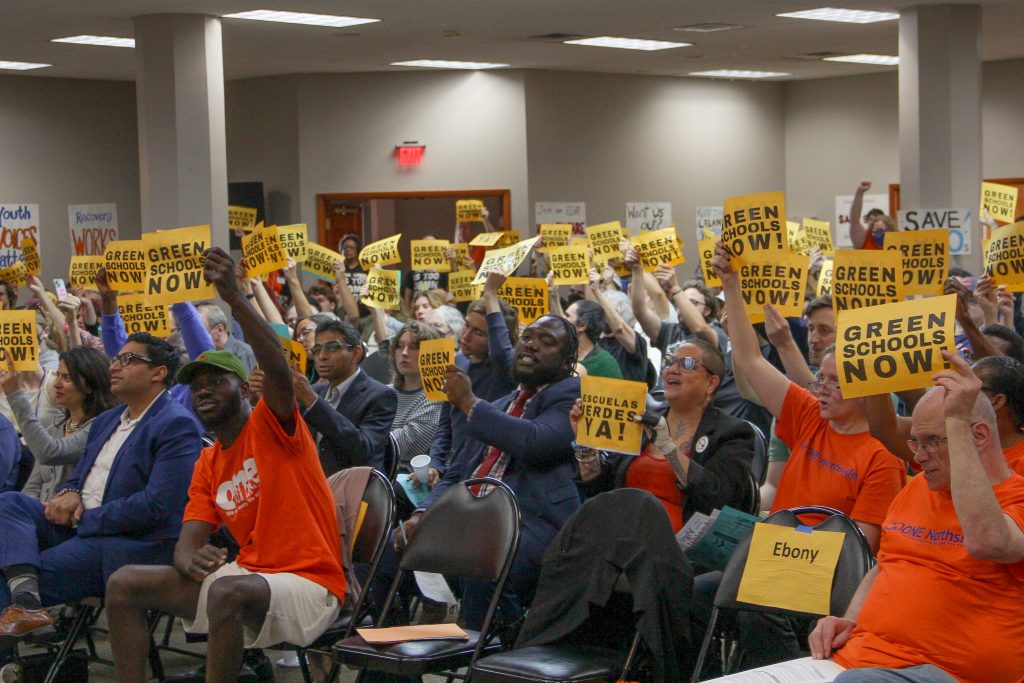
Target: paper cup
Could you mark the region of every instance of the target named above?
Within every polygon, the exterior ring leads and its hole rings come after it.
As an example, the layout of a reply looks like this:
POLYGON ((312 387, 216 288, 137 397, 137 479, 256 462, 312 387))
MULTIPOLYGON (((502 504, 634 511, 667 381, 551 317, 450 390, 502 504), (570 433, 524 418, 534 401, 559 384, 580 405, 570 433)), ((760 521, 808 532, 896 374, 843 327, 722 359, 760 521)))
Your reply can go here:
POLYGON ((428 486, 428 474, 430 466, 430 455, 422 454, 413 457, 410 461, 410 464, 420 485, 424 486, 428 486))

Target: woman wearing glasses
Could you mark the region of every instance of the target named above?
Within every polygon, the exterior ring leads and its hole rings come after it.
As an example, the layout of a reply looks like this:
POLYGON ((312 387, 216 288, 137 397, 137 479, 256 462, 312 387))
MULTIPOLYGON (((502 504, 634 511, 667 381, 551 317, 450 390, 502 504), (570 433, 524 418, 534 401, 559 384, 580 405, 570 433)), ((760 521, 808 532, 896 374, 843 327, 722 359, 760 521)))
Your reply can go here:
MULTIPOLYGON (((725 374, 724 358, 718 348, 700 338, 682 344, 665 358, 662 374, 666 404, 659 412, 657 428, 645 430, 645 443, 639 456, 599 452, 582 448, 577 449, 583 493, 588 497, 612 488, 628 487, 646 490, 656 496, 665 508, 677 533, 694 512, 709 513, 726 505, 740 508, 750 497, 750 465, 755 447, 755 434, 747 422, 727 415, 712 405, 713 397, 725 374)), ((579 400, 569 414, 574 433, 583 411, 579 400)))

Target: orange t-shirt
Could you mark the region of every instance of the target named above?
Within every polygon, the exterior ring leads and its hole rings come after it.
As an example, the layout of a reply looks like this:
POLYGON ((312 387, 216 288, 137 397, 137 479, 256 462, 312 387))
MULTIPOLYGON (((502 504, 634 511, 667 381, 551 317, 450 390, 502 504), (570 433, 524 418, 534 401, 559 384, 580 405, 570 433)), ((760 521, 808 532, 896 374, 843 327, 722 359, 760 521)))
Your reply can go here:
POLYGON ((902 462, 867 432, 844 434, 837 432, 820 416, 817 399, 808 391, 791 382, 780 416, 776 422, 776 434, 789 447, 791 455, 784 469, 771 511, 806 505, 823 505, 837 509, 856 521, 880 525, 890 504, 905 482, 905 470, 902 462))
POLYGON ((864 242, 861 248, 867 250, 880 250, 884 247, 876 241, 873 236, 872 232, 870 230, 866 230, 864 242))
MULTIPOLYGON (((1008 565, 971 557, 964 548, 963 533, 949 492, 931 492, 924 477, 915 477, 894 501, 883 526, 878 563, 878 573, 859 612, 856 627, 846 645, 835 653, 836 662, 848 667, 875 667, 898 668, 929 663, 943 669, 963 683, 1019 683, 1024 671, 1024 562, 1008 565)), ((1024 478, 1016 474, 992 488, 1002 509, 1019 527, 1024 528, 1024 478)))
POLYGON ((266 403, 261 398, 232 447, 223 450, 220 441, 204 449, 194 468, 184 520, 200 520, 218 526, 224 523, 241 547, 236 561, 243 567, 257 573, 293 573, 321 585, 344 602, 346 582, 340 563, 340 545, 335 506, 311 435, 297 408, 293 414, 294 434, 288 435, 266 403))
POLYGON ((1005 459, 1009 467, 1019 474, 1024 475, 1024 439, 1015 445, 1008 447, 1003 450, 1005 459))
POLYGON ((648 447, 630 463, 626 473, 625 483, 627 487, 648 491, 656 497, 665 509, 676 533, 682 529, 684 496, 676 485, 676 477, 671 464, 665 459, 656 459, 649 454, 648 447))

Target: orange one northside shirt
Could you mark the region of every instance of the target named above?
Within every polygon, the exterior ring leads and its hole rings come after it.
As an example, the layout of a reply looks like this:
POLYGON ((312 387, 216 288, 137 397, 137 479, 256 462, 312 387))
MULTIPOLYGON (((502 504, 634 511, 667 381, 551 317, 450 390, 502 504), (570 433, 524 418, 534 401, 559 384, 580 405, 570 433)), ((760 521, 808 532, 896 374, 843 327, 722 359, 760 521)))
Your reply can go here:
MULTIPOLYGON (((834 660, 847 667, 900 668, 922 664, 933 664, 964 683, 1019 683, 1024 672, 1024 562, 1011 565, 973 558, 966 551, 962 529, 949 492, 931 492, 924 477, 915 477, 894 501, 882 529, 877 574, 857 618, 857 625, 848 642, 834 654, 834 660)), ((1000 506, 1019 527, 1024 528, 1024 478, 1016 474, 992 488, 1000 506)))
POLYGON ((791 455, 784 469, 771 511, 806 505, 824 505, 841 511, 854 520, 879 525, 884 521, 889 505, 905 483, 905 471, 903 463, 867 432, 844 434, 837 432, 820 416, 817 399, 807 390, 791 382, 781 413, 776 422, 776 434, 789 447, 791 455))
POLYGON ((241 566, 256 573, 292 573, 317 583, 344 602, 346 582, 340 563, 339 533, 334 502, 318 457, 315 443, 297 408, 293 412, 294 432, 290 437, 262 398, 233 445, 225 450, 219 442, 204 449, 194 468, 184 520, 200 520, 218 526, 224 523, 241 547, 236 561, 241 566))
POLYGON ((1013 446, 1008 447, 1003 449, 1005 459, 1008 466, 1018 474, 1024 475, 1024 439, 1013 446))

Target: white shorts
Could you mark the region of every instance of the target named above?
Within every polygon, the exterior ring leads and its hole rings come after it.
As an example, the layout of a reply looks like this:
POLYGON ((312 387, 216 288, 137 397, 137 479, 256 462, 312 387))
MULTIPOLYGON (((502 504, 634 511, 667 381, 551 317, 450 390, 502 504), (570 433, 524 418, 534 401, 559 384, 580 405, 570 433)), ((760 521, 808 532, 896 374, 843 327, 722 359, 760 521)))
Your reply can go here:
POLYGON ((255 633, 245 627, 243 636, 246 648, 263 648, 284 642, 304 646, 309 644, 322 634, 338 617, 340 606, 337 597, 319 584, 297 575, 289 573, 253 573, 233 562, 223 566, 204 580, 200 592, 194 621, 183 620, 185 632, 208 634, 207 595, 210 585, 219 578, 230 576, 242 576, 257 574, 266 580, 270 587, 271 595, 268 611, 260 633, 255 633))

